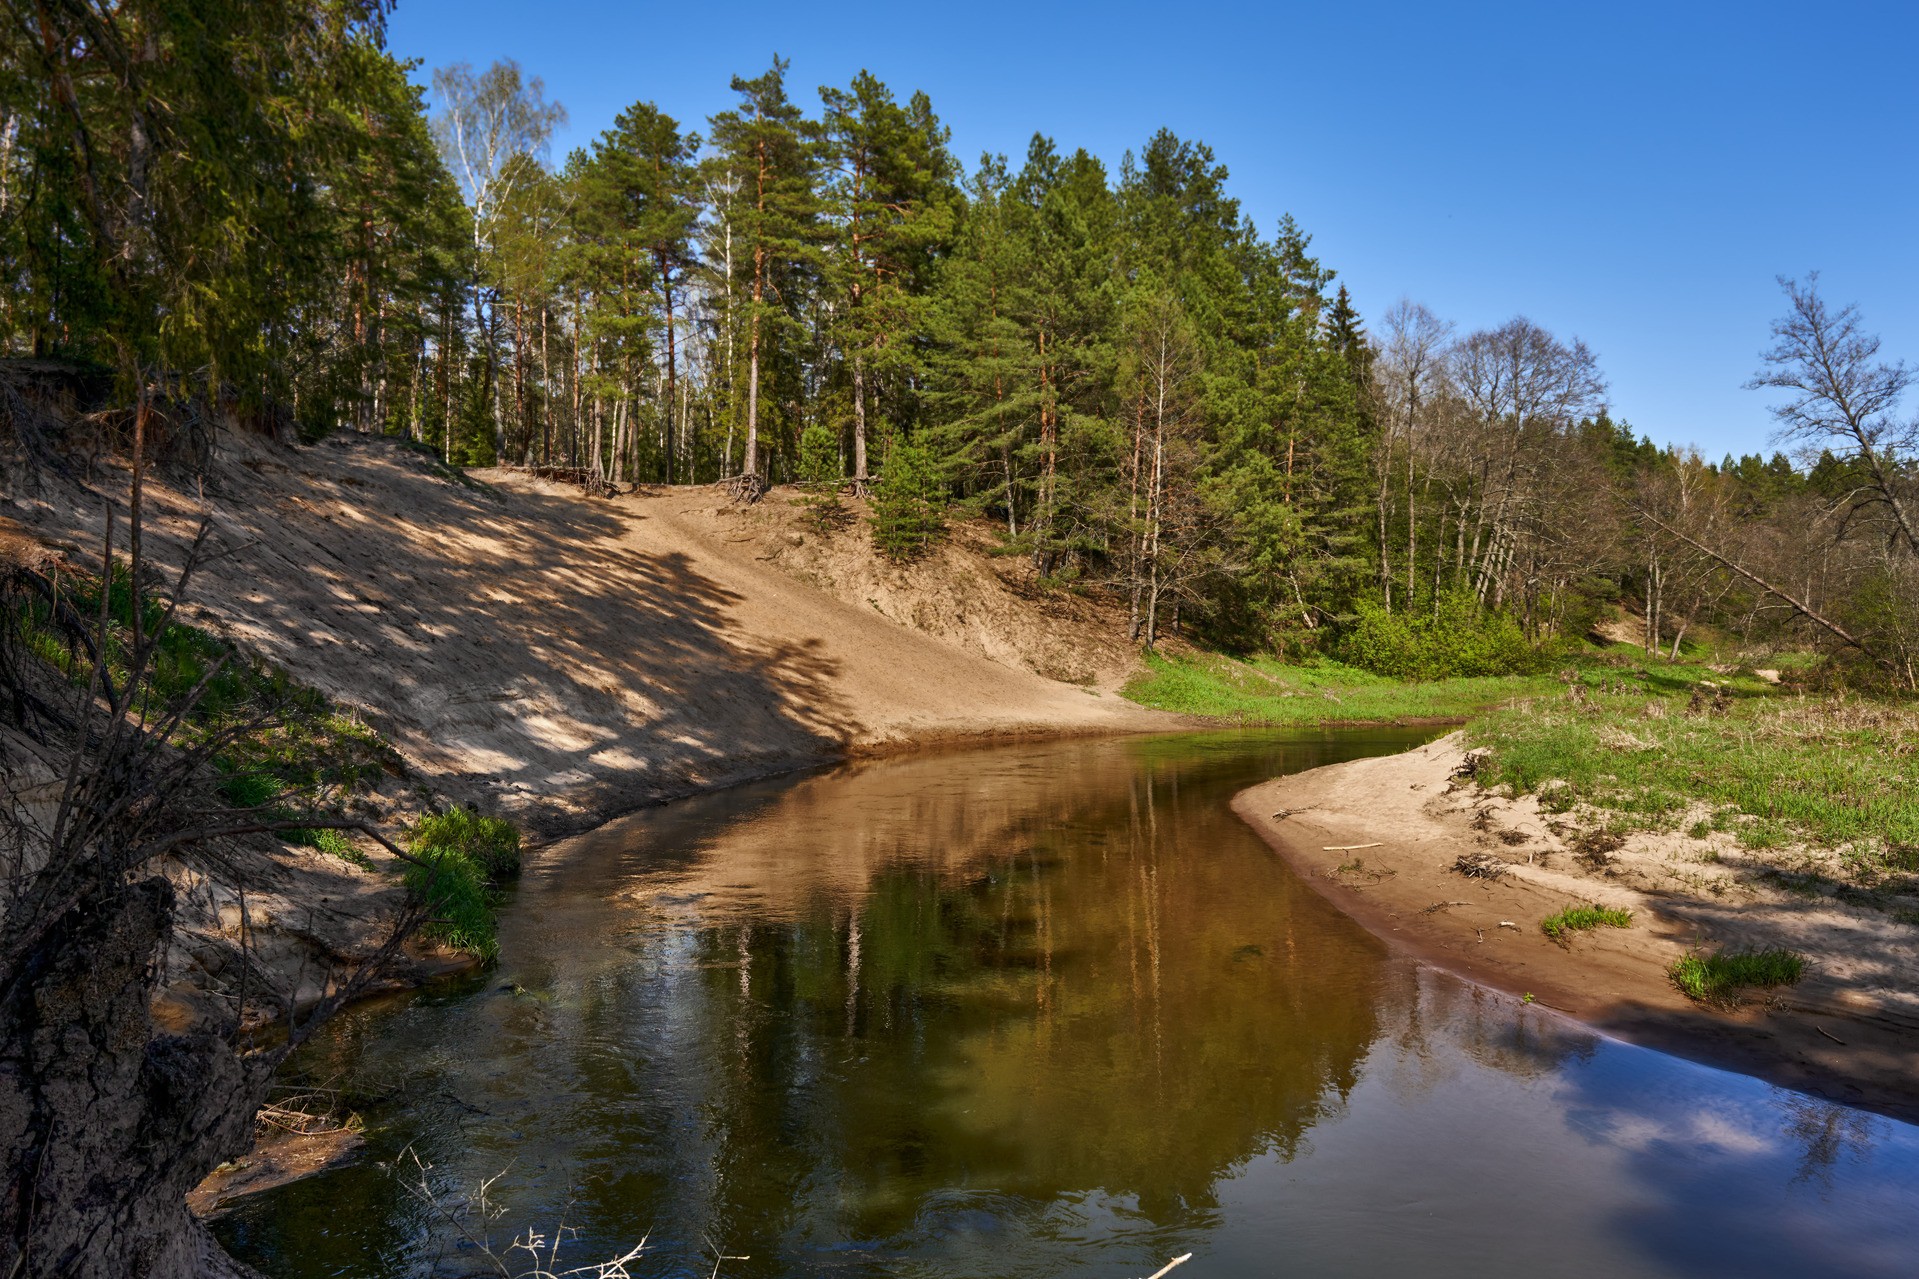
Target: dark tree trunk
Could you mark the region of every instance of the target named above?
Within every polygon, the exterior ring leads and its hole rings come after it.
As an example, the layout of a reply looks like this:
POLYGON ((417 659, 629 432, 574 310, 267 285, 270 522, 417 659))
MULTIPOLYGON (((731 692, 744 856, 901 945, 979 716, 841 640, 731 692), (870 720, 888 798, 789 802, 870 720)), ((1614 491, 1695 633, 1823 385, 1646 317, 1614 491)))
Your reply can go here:
POLYGON ((253 1116, 265 1094, 268 1071, 241 1060, 224 1040, 210 1033, 158 1034, 148 1015, 157 962, 172 928, 173 890, 164 878, 106 888, 65 915, 0 986, 0 1152, 8 1187, 0 1201, 0 1275, 73 1279, 241 1279, 255 1274, 228 1257, 184 1204, 187 1192, 219 1164, 243 1154, 250 1145, 253 1116))

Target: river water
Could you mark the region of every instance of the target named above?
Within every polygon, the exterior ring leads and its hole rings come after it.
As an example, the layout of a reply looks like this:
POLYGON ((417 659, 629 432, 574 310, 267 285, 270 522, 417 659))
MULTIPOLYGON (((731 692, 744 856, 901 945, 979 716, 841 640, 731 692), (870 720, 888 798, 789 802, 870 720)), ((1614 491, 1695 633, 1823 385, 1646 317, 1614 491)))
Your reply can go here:
POLYGON ((565 1242, 556 1271, 645 1245, 635 1276, 751 1276, 1142 1276, 1190 1250, 1177 1279, 1281 1275, 1909 1276, 1919 1272, 1919 1129, 1594 1036, 1557 1016, 1393 955, 1300 882, 1227 808, 1235 791, 1273 775, 1416 745, 1412 730, 1200 734, 998 747, 861 763, 688 800, 622 820, 535 857, 501 919, 502 961, 485 975, 346 1014, 300 1061, 309 1079, 347 1088, 370 1126, 365 1159, 253 1199, 216 1227, 228 1247, 272 1277, 492 1274, 476 1238, 496 1249, 528 1230, 565 1242))

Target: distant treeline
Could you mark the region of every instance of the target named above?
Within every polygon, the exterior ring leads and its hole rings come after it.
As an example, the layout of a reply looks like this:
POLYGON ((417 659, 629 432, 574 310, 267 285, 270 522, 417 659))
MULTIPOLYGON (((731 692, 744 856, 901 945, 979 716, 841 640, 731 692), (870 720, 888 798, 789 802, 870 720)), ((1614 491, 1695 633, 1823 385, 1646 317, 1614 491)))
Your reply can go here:
MULTIPOLYGON (((1117 171, 1037 134, 1018 163, 989 154, 967 170, 924 93, 901 98, 869 73, 801 100, 786 64, 733 81, 733 105, 696 131, 648 101, 635 102, 591 145, 552 164, 547 143, 565 112, 511 62, 434 71, 430 118, 413 67, 381 45, 384 5, 214 0, 193 5, 65 1, 15 9, 0 40, 0 340, 15 354, 91 360, 154 403, 184 395, 290 423, 407 436, 456 463, 559 464, 627 483, 738 481, 744 490, 800 478, 910 495, 994 519, 1047 579, 1118 593, 1150 646, 1172 624, 1220 643, 1330 649, 1383 619, 1517 627, 1531 645, 1580 631, 1623 595, 1644 615, 1645 643, 1674 651, 1695 626, 1729 627, 1753 642, 1818 637, 1881 679, 1913 684, 1912 430, 1896 428, 1904 375, 1864 347, 1851 311, 1831 312, 1808 284, 1793 293, 1762 379, 1796 405, 1781 418, 1804 455, 1709 463, 1681 450, 1660 450, 1606 415, 1598 361, 1581 345, 1522 320, 1460 337, 1425 308, 1404 301, 1367 324, 1290 217, 1263 233, 1227 193, 1227 172, 1205 145, 1161 132, 1117 171), (1846 405, 1847 369, 1819 371, 1824 340, 1852 338, 1853 372, 1899 374, 1890 399, 1846 405)), ((938 535, 940 518, 881 532, 903 556, 938 535)))

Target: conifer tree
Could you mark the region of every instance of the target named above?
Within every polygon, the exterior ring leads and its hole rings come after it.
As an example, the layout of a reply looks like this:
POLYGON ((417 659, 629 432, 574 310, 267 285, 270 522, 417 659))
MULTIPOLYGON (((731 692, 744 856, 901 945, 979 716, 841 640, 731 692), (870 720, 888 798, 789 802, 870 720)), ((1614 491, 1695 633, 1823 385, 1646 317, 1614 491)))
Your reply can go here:
MULTIPOLYGON (((848 367, 852 416, 854 481, 862 485, 868 478, 868 409, 872 380, 909 377, 918 372, 918 335, 927 323, 926 301, 930 262, 952 234, 955 166, 946 148, 947 134, 922 93, 903 109, 883 83, 863 70, 847 89, 822 88, 824 155, 828 177, 821 195, 833 235, 826 280, 838 299, 833 334, 848 367)), ((894 406, 893 420, 908 417, 908 405, 894 406)))
POLYGON ((802 332, 798 318, 809 276, 816 266, 817 168, 816 131, 786 94, 784 78, 789 63, 776 57, 768 71, 753 79, 734 77, 731 89, 742 97, 738 109, 712 117, 711 135, 716 153, 710 163, 714 179, 737 181, 739 193, 734 215, 746 301, 743 323, 747 365, 745 452, 741 473, 752 483, 762 483, 760 448, 761 377, 770 343, 795 340, 802 332))

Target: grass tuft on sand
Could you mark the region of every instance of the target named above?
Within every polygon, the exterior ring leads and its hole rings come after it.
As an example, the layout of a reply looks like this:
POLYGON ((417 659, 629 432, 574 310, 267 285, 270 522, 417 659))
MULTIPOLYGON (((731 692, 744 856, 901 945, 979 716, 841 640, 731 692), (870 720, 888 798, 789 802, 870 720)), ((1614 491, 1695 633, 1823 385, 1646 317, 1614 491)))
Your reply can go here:
POLYGON ((1556 942, 1567 943, 1576 933, 1602 927, 1629 928, 1633 918, 1629 910, 1587 904, 1569 906, 1541 921, 1540 928, 1545 935, 1556 942))
POLYGON ((1775 948, 1764 950, 1710 954, 1688 953, 1667 970, 1675 985, 1689 997, 1698 1002, 1722 1006, 1735 1002, 1739 990, 1750 988, 1772 988, 1796 984, 1804 974, 1805 958, 1786 949, 1775 948))

